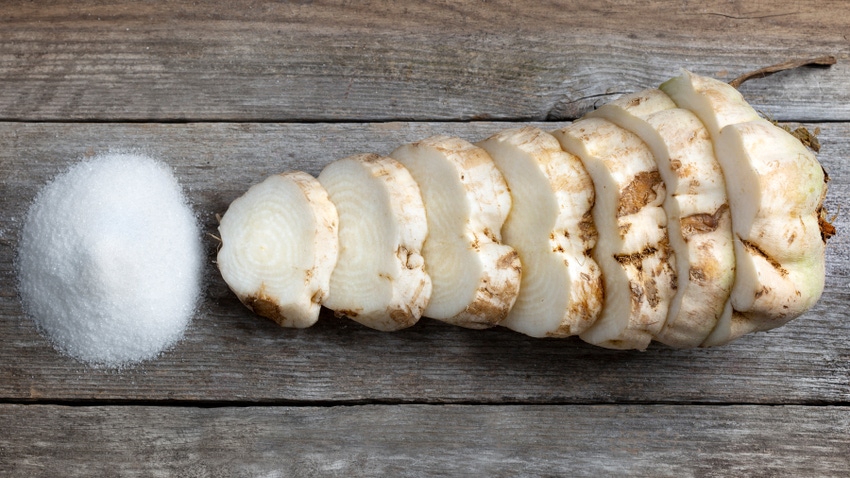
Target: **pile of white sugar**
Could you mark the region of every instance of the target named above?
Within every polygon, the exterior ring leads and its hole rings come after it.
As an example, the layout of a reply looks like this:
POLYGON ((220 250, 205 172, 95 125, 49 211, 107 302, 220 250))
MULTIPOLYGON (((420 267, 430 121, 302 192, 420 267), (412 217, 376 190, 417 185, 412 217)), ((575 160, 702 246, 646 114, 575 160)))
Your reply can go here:
POLYGON ((26 311, 58 349, 86 363, 118 366, 153 358, 180 339, 194 312, 200 293, 203 255, 199 227, 176 179, 168 168, 147 157, 129 154, 106 154, 78 164, 56 178, 39 192, 29 210, 22 230, 17 263, 20 294, 26 311))

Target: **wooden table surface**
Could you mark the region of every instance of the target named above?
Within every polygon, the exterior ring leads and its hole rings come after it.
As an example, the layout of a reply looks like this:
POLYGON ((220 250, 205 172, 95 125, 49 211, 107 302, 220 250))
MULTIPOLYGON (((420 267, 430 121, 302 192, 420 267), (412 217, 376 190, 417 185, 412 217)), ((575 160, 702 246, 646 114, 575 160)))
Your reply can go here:
POLYGON ((609 476, 848 476, 850 465, 850 249, 846 216, 850 208, 850 6, 844 0, 551 2, 471 1, 434 3, 369 1, 85 2, 5 1, 0 9, 0 453, 0 476, 609 476), (727 80, 764 65, 827 54, 838 57, 832 68, 804 68, 745 83, 741 91, 755 107, 779 121, 821 128, 821 160, 832 179, 827 205, 837 216, 838 235, 828 243, 826 290, 816 308, 783 328, 745 337, 723 348, 679 351, 655 344, 646 352, 619 352, 592 347, 574 339, 531 339, 504 329, 470 331, 427 320, 398 333, 380 333, 324 312, 314 328, 288 331, 252 315, 230 294, 213 264, 215 243, 208 239, 205 297, 183 341, 157 359, 122 371, 90 368, 57 353, 23 313, 15 286, 14 257, 28 204, 43 184, 81 158, 108 151, 141 151, 168 162, 182 181, 207 232, 215 232, 217 214, 254 183, 275 172, 297 168, 316 174, 330 161, 358 152, 388 153, 397 145, 442 132, 477 141, 496 131, 529 121, 552 130, 622 93, 653 87, 683 68, 727 80))

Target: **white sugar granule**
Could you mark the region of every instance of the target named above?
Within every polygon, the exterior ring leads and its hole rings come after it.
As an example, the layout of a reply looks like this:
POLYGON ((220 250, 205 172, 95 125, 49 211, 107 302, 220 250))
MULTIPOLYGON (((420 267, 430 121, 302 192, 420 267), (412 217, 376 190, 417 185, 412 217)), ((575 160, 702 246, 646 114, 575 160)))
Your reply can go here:
POLYGON ((59 176, 39 192, 29 210, 23 227, 17 259, 19 290, 26 311, 59 350, 86 363, 118 366, 153 358, 180 339, 194 312, 200 293, 203 254, 198 223, 184 197, 177 181, 168 168, 147 157, 129 154, 107 154, 78 164, 59 176))

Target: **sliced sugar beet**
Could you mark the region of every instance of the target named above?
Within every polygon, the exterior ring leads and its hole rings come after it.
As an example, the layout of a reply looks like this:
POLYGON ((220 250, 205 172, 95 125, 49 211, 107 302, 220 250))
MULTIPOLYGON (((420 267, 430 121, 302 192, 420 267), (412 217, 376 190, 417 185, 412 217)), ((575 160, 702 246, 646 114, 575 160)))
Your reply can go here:
MULTIPOLYGON (((834 232, 823 208, 828 178, 812 153, 789 133, 765 120, 730 85, 686 72, 659 87, 623 97, 550 135, 530 127, 502 132, 476 145, 444 135, 401 146, 388 158, 362 154, 331 163, 318 179, 327 194, 322 196, 296 173, 285 173, 288 216, 261 220, 255 241, 273 245, 252 254, 269 254, 272 264, 290 262, 288 275, 264 271, 230 288, 252 309, 287 326, 304 327, 317 320, 318 302, 378 330, 396 330, 414 324, 422 314, 468 328, 485 328, 500 324, 532 336, 579 336, 591 344, 620 349, 645 349, 653 338, 674 347, 722 345, 749 332, 774 328, 804 313, 820 298, 824 285, 824 243, 834 232), (281 227, 276 221, 297 225, 281 239, 296 244, 297 251, 279 251, 270 236, 281 227), (333 223, 325 206, 338 213, 336 250, 313 226, 333 223), (324 289, 321 285, 322 270, 335 261, 324 289), (312 238, 312 246, 302 246, 301 238, 312 238), (299 257, 277 257, 297 252, 299 257)), ((225 244, 241 233, 222 233, 225 244)), ((219 262, 234 261, 225 251, 219 262)))
POLYGON ((383 331, 393 331, 411 326, 419 320, 431 294, 431 281, 425 270, 421 249, 428 231, 424 207, 418 186, 405 168, 393 159, 372 154, 361 154, 335 161, 324 168, 318 179, 327 191, 339 214, 339 258, 331 276, 329 291, 323 305, 366 326, 383 331))
POLYGON ((593 184, 579 158, 562 150, 558 141, 550 134, 532 126, 500 132, 477 144, 489 153, 506 179, 512 198, 512 209, 502 229, 503 241, 517 250, 523 267, 520 290, 516 302, 502 325, 516 331, 535 337, 562 337, 580 334, 596 321, 602 305, 602 285, 600 271, 590 252, 598 239, 591 215, 594 196, 593 184))
POLYGON ((592 179, 596 196, 592 214, 599 236, 592 254, 602 272, 604 287, 604 303, 599 320, 579 336, 585 341, 608 348, 644 350, 664 326, 670 302, 676 290, 675 259, 668 243, 665 214, 661 206, 665 196, 665 188, 651 152, 637 136, 602 118, 586 118, 553 133, 566 151, 579 157, 592 179))
POLYGON ((433 285, 432 297, 425 312, 426 316, 464 327, 477 329, 492 327, 503 321, 516 300, 521 281, 521 264, 515 249, 501 243, 501 228, 511 209, 511 196, 503 177, 486 151, 458 138, 438 136, 398 147, 391 155, 407 167, 421 189, 427 217, 429 235, 423 247, 423 254, 433 285))
POLYGON ((338 218, 336 209, 321 184, 309 174, 301 172, 288 172, 268 177, 262 182, 253 186, 242 196, 233 201, 222 218, 219 227, 222 244, 217 256, 217 264, 225 281, 241 301, 258 315, 272 319, 283 327, 305 328, 317 322, 322 300, 327 296, 330 277, 338 256, 338 218))
POLYGON ((666 323, 655 339, 667 345, 679 348, 697 347, 702 343, 720 320, 728 320, 732 310, 729 298, 734 279, 735 263, 731 217, 722 170, 716 158, 709 133, 699 119, 690 111, 679 108, 663 91, 652 89, 620 97, 588 115, 605 118, 635 133, 648 145, 654 156, 667 191, 663 206, 666 213, 669 240, 676 257, 678 288, 670 306, 666 323))

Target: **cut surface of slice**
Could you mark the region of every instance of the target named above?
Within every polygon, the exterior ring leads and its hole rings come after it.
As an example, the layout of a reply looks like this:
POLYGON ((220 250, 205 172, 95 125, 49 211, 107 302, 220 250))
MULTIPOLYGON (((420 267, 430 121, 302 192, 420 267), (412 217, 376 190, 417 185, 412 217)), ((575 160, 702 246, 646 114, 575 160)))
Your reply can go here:
POLYGON ((589 115, 605 118, 635 133, 650 147, 667 191, 663 206, 667 216, 668 237, 676 258, 678 288, 669 308, 666 324, 655 340, 677 348, 687 348, 700 346, 719 321, 732 312, 729 302, 735 267, 731 217, 722 170, 715 156, 710 135, 699 119, 690 111, 678 108, 668 96, 659 90, 653 89, 624 96, 598 109, 589 115))
POLYGON ((426 272, 421 250, 427 231, 425 211, 418 186, 405 168, 393 159, 371 154, 361 154, 335 161, 324 168, 318 179, 327 191, 339 214, 339 257, 331 275, 329 291, 323 305, 366 326, 383 331, 395 331, 417 323, 431 295, 431 280, 426 272))
POLYGON ((593 184, 579 158, 563 151, 559 142, 551 135, 532 126, 500 132, 477 144, 489 153, 506 179, 512 198, 512 209, 502 229, 502 240, 518 252, 522 265, 521 287, 515 304, 501 325, 534 337, 562 337, 576 335, 584 331, 596 320, 602 305, 602 284, 599 267, 590 255, 597 238, 591 214, 594 197, 593 184))
POLYGON ((506 317, 516 299, 520 285, 521 267, 517 252, 512 248, 500 243, 500 230, 511 208, 511 198, 504 178, 486 152, 466 141, 456 138, 438 136, 399 147, 390 155, 405 165, 420 187, 426 211, 429 234, 423 248, 423 256, 433 284, 433 293, 424 315, 467 328, 485 328, 497 325, 506 317))
POLYGON ((665 196, 664 185, 648 147, 635 135, 602 118, 586 118, 553 133, 564 149, 580 158, 592 179, 596 195, 592 214, 599 236, 592 254, 602 272, 604 287, 604 303, 599 319, 579 337, 587 342, 609 348, 644 350, 664 326, 669 304, 676 290, 675 259, 668 243, 665 214, 661 206, 665 196))
POLYGON ((337 212, 324 189, 315 178, 304 172, 289 172, 272 176, 252 187, 242 196, 234 200, 221 220, 219 227, 222 244, 217 256, 217 263, 223 278, 240 300, 257 314, 271 319, 285 327, 305 328, 317 321, 322 301, 328 293, 329 280, 338 256, 337 236, 338 230, 337 212))

